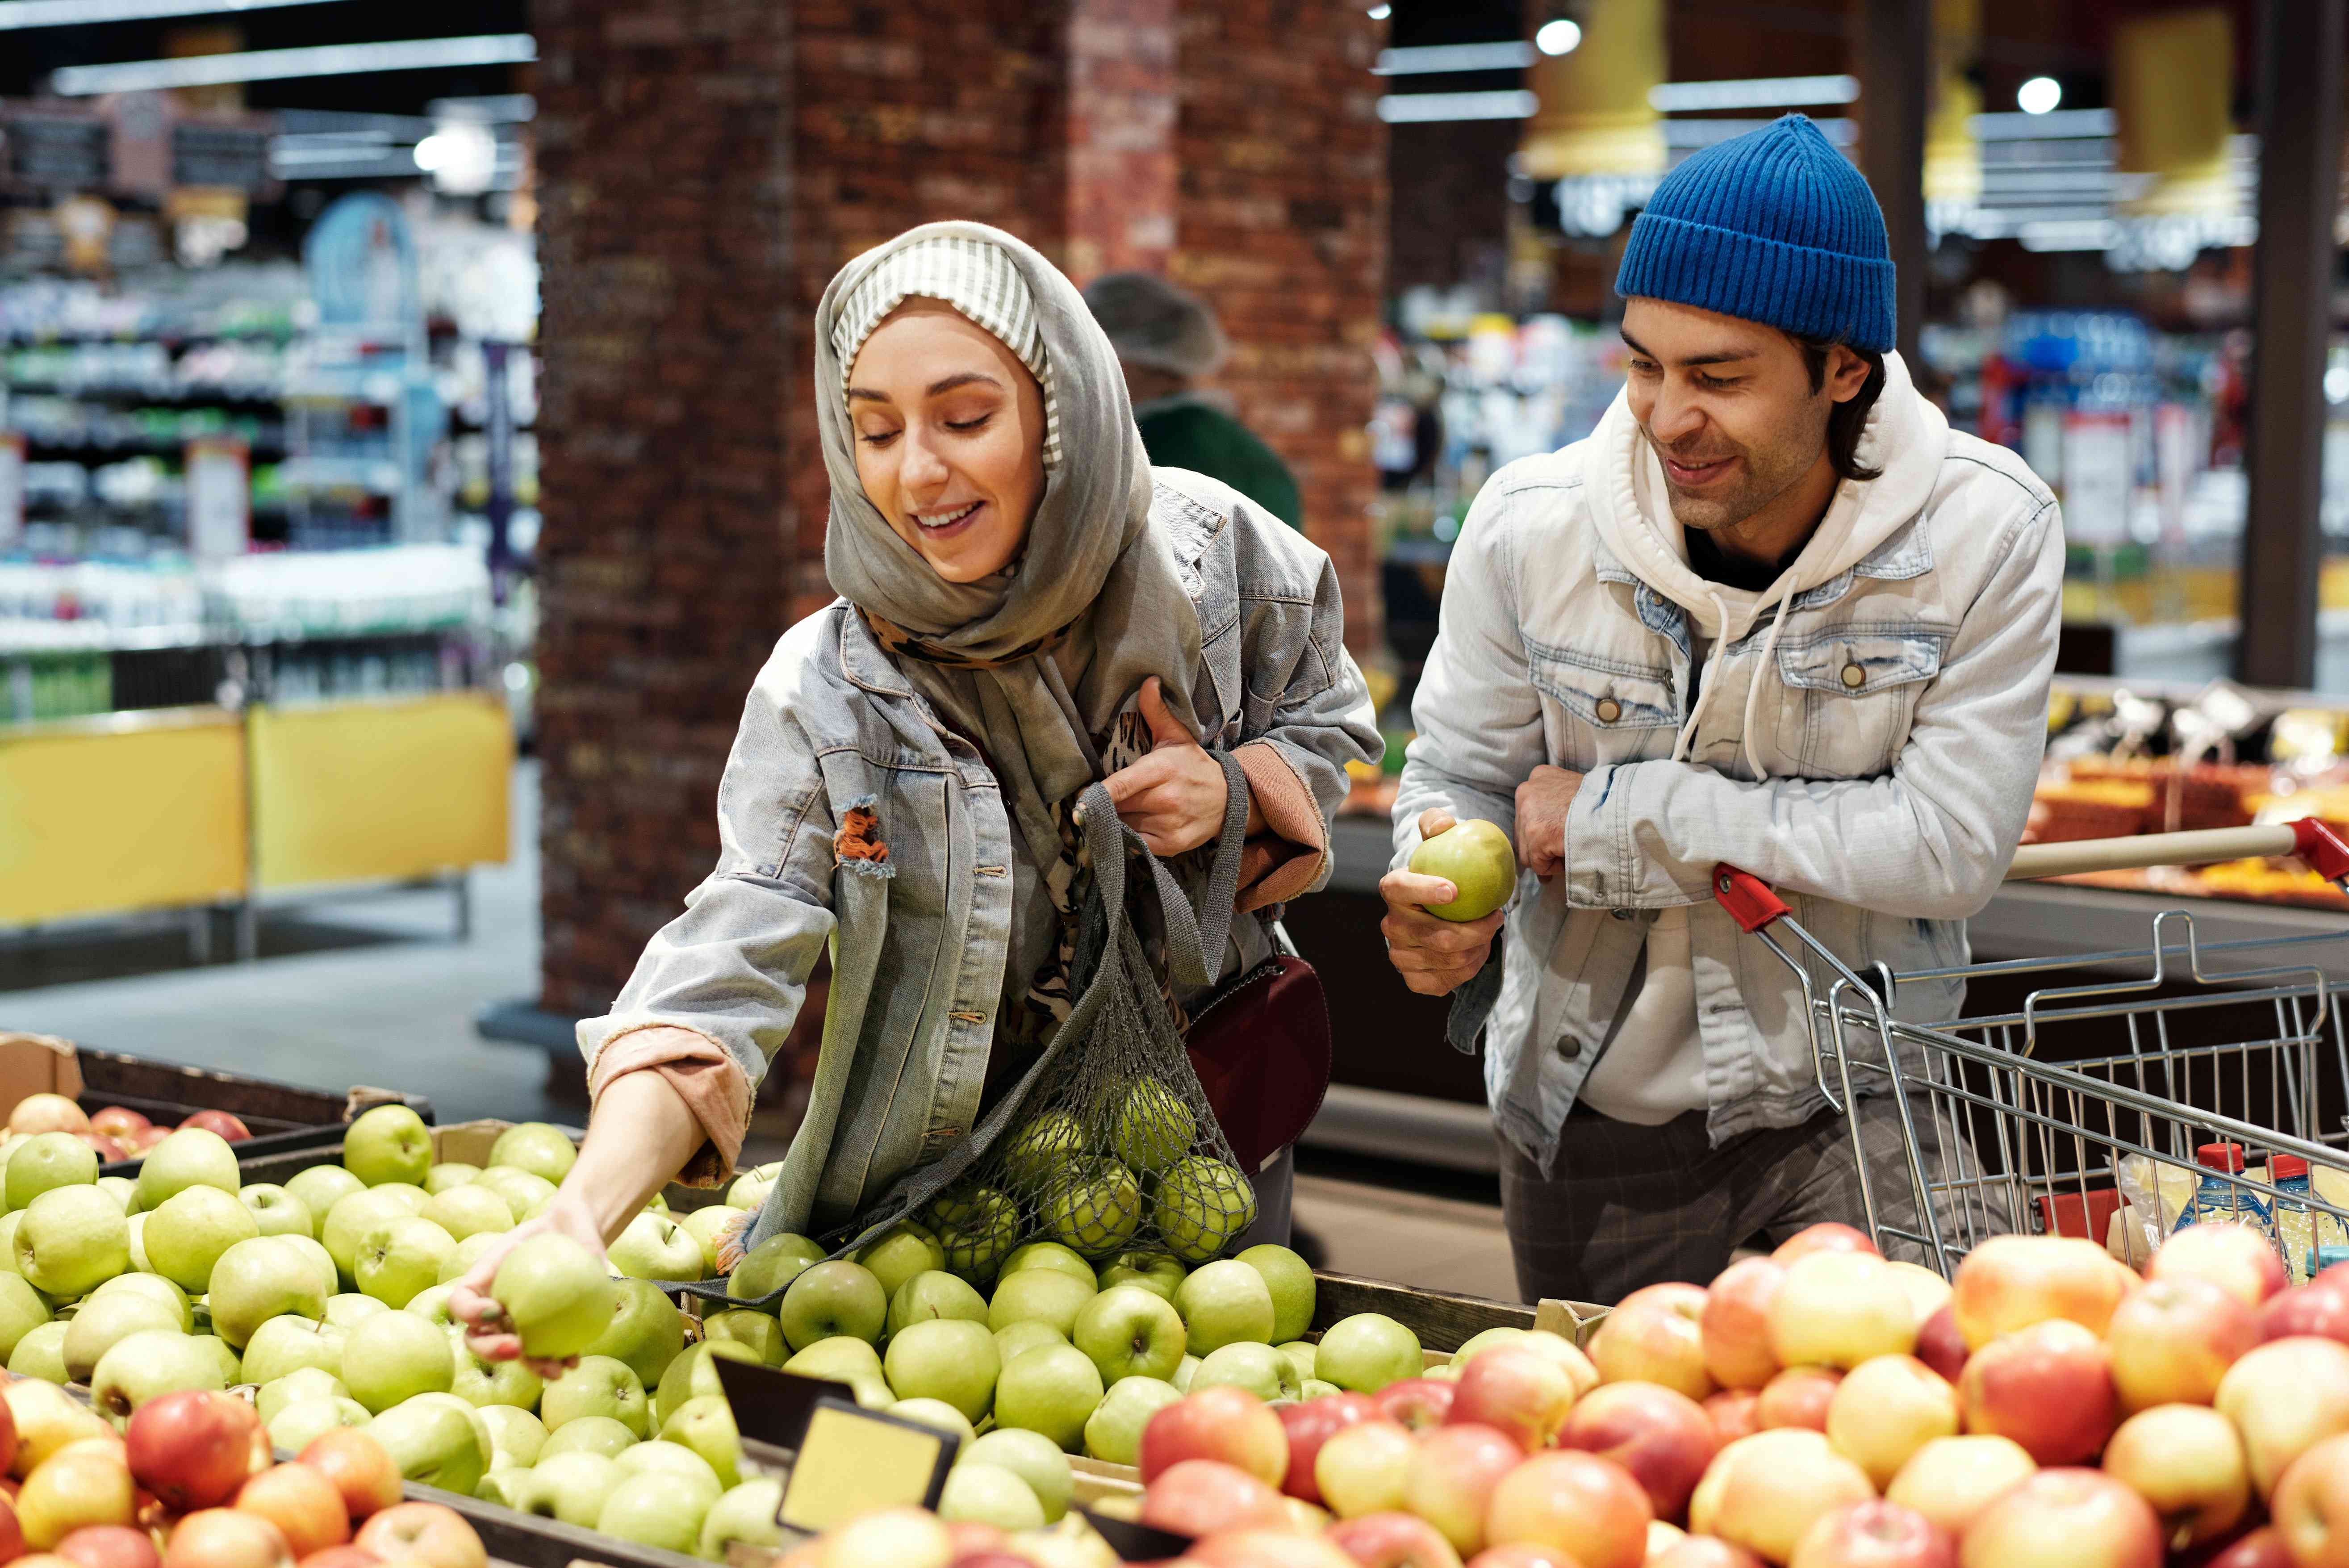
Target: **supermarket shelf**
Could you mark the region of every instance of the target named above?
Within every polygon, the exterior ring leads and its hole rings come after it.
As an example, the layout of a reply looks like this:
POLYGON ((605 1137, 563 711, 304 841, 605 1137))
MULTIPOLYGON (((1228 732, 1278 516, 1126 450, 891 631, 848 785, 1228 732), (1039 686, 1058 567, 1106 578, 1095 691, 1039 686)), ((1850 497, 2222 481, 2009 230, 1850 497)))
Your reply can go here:
MULTIPOLYGON (((2299 960, 2320 966, 2332 981, 2349 982, 2349 914, 2289 906, 2053 884, 2007 884, 1969 927, 1976 961, 2075 957, 2148 948, 2157 914, 2182 909, 2190 912, 2197 943, 2332 936, 2342 941, 2313 947, 2299 960)), ((2165 944, 2183 947, 2186 929, 2171 923, 2164 927, 2165 944)))

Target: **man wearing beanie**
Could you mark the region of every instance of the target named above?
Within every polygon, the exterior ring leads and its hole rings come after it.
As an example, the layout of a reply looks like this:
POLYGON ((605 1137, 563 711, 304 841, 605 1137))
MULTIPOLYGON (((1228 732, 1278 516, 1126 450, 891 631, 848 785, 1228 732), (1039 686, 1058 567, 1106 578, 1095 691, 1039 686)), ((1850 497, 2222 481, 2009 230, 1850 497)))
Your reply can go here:
MULTIPOLYGON (((1454 996, 1450 1041, 1464 1052, 1485 1038, 1486 1085, 1502 1143, 1504 1206, 1524 1294, 1609 1302, 1659 1280, 1710 1281, 1737 1247, 1824 1220, 1867 1224, 1857 1172, 1864 1158, 1884 1226, 1921 1228, 1893 1095, 1865 1097, 1847 1120, 1823 1094, 1795 978, 1712 899, 1711 872, 1723 862, 1758 875, 1857 972, 1945 971, 1967 961, 1966 920, 1996 889, 2023 826, 2040 760, 2060 610, 2063 541, 2055 500, 2014 453, 1951 430, 1894 351, 1894 277, 1881 214, 1862 178, 1805 117, 1793 116, 1690 157, 1663 181, 1633 227, 1619 275, 1628 384, 1588 439, 1501 469, 1479 493, 1454 553, 1395 810, 1396 866, 1382 883, 1391 959, 1415 992, 1454 996), (1474 924, 1427 916, 1452 885, 1402 869, 1414 847, 1457 818, 1487 818, 1511 833, 1525 873, 1511 909, 1474 924)), ((1895 1015, 1936 1023, 1959 1016, 1961 982, 1927 978, 1899 984, 1895 1015)), ((1950 1241, 2008 1227, 1982 1200, 1934 1199, 1950 1241)), ((1936 1126, 1920 1110, 1928 1175, 1940 1179, 1936 1126)), ((1884 1087, 1883 1073, 1854 1069, 1861 1095, 1884 1087)))

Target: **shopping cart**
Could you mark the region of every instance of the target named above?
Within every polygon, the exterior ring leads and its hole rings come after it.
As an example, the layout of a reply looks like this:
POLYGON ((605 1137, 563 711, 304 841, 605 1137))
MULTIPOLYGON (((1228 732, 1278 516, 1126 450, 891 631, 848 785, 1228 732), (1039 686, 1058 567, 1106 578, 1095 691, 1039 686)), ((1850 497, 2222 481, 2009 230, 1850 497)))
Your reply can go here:
MULTIPOLYGON (((2018 1230, 2078 1235, 2109 1245, 2116 1213, 2128 1262, 2140 1265, 2204 1178, 2219 1178, 2271 1208, 2278 1195, 2263 1162, 2283 1154, 2349 1176, 2349 1045, 2339 993, 2319 961, 2329 956, 2349 967, 2349 933, 2204 942, 2187 909, 2156 913, 2147 948, 1896 974, 1882 965, 1860 974, 1800 925, 1785 902, 1757 877, 1725 865, 1715 869, 1715 900, 1788 965, 1799 982, 1819 1090, 1840 1114, 1860 1095, 1890 1095, 1903 1139, 1905 1171, 1872 1170, 1856 1116, 1850 1123, 1867 1226, 1886 1255, 1915 1257, 1945 1274, 1983 1236, 2018 1230), (1893 1016, 1902 982, 2000 978, 2079 968, 2118 972, 2116 979, 2035 990, 2018 1010, 1928 1025, 1893 1016), (2251 1152, 2241 1173, 2198 1168, 2199 1146, 2231 1142, 2251 1152), (1907 1187, 1903 1215, 1889 1216, 1880 1187, 1889 1179, 1907 1187)), ((2288 825, 2023 846, 2007 879, 2033 880, 2093 872, 2290 856, 2349 891, 2349 846, 2313 819, 2288 825)), ((2349 1225, 2349 1212, 2319 1197, 2292 1194, 2321 1229, 2325 1215, 2349 1225)))

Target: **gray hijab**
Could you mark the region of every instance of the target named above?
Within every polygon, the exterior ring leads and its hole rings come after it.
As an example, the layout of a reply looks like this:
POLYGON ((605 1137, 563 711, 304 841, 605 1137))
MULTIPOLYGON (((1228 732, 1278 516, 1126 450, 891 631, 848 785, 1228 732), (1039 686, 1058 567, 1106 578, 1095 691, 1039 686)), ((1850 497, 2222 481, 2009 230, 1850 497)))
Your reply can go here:
POLYGON ((918 226, 850 262, 831 282, 817 310, 815 381, 823 452, 831 490, 825 566, 833 587, 865 613, 907 679, 954 727, 983 745, 1037 863, 1050 866, 1061 846, 1050 809, 1098 777, 1098 746, 1149 675, 1160 676, 1168 710, 1198 733, 1191 700, 1202 641, 1195 606, 1181 584, 1166 535, 1151 520, 1152 477, 1115 354, 1073 285, 1021 240, 983 224, 957 222, 918 226), (851 355, 886 311, 909 294, 940 298, 997 337, 1040 376, 1050 432, 1044 489, 1021 554, 1005 572, 968 584, 948 583, 895 533, 865 494, 856 472, 839 329, 851 355), (968 286, 975 249, 992 281, 983 297, 968 286), (1008 257, 1016 283, 995 262, 1008 257))

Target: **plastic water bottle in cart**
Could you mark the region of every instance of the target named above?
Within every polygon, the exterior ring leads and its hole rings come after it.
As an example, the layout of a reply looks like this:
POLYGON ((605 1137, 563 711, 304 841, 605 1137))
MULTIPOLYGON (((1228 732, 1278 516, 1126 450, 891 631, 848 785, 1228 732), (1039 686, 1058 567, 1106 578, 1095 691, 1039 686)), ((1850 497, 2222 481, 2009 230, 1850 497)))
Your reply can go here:
POLYGON ((2198 1193, 2178 1222, 2178 1230, 2199 1223, 2235 1223, 2254 1230, 2282 1253, 2273 1216, 2256 1193, 2225 1178, 2242 1175, 2248 1163, 2244 1146, 2230 1141, 2200 1145, 2197 1151, 2197 1161, 2203 1170, 2198 1193))

